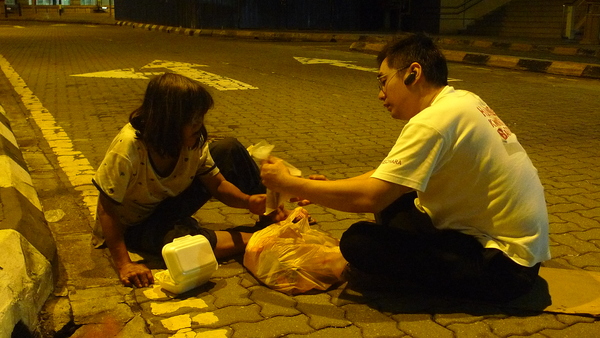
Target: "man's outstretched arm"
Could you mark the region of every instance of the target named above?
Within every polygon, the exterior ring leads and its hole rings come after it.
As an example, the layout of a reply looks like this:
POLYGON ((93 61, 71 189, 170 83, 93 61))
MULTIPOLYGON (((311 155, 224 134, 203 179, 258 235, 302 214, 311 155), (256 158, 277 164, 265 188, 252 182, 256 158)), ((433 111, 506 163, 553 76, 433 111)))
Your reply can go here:
POLYGON ((371 177, 370 173, 347 179, 333 181, 319 180, 313 180, 296 177, 290 175, 282 160, 271 156, 268 160, 263 161, 261 168, 261 177, 264 185, 269 189, 304 199, 323 206, 342 211, 360 213, 364 212, 375 213, 379 212, 405 193, 410 192, 410 188, 371 177))

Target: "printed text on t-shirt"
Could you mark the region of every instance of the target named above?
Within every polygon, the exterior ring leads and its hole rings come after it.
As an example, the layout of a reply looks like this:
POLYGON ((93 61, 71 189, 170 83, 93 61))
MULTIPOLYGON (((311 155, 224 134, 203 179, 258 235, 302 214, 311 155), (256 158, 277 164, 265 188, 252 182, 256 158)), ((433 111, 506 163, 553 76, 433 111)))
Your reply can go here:
POLYGON ((505 124, 496 114, 489 106, 485 105, 486 106, 478 106, 477 108, 488 120, 490 124, 505 141, 512 133, 508 127, 505 124))
POLYGON ((401 160, 397 159, 387 159, 382 161, 382 164, 388 164, 388 163, 400 165, 401 164, 401 160))

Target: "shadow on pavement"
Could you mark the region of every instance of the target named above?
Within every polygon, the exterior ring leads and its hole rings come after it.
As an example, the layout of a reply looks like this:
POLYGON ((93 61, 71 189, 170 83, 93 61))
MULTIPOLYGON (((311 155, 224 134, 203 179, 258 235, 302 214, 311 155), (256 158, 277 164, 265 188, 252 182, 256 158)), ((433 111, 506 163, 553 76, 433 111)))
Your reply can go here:
POLYGON ((529 316, 537 315, 542 312, 552 303, 547 282, 543 278, 539 277, 530 293, 515 300, 501 304, 490 303, 470 300, 437 295, 415 287, 403 286, 400 292, 398 287, 372 291, 366 290, 362 291, 354 289, 348 283, 342 290, 338 297, 338 302, 365 304, 372 308, 382 312, 397 314, 417 313, 442 314, 462 313, 475 316, 494 315, 529 316))

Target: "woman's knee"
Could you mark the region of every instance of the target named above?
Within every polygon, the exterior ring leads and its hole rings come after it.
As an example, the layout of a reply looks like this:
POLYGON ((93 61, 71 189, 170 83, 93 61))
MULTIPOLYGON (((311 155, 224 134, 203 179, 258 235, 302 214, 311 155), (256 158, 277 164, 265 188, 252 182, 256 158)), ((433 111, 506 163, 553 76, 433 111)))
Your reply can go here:
POLYGON ((237 187, 243 192, 247 194, 260 194, 265 193, 266 189, 261 182, 259 168, 246 149, 237 139, 229 137, 212 143, 210 147, 211 154, 215 162, 221 173, 226 179, 237 187))
POLYGON ((209 144, 210 151, 213 158, 219 158, 222 156, 229 156, 228 154, 236 153, 242 150, 246 150, 242 144, 235 138, 231 137, 226 137, 226 138, 215 141, 209 144))

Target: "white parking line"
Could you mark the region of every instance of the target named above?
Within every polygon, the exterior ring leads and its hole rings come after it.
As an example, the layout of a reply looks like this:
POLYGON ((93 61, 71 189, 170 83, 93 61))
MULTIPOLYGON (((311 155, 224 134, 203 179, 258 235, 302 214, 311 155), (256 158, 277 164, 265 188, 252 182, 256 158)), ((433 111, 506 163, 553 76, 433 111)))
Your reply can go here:
POLYGON ((81 152, 75 150, 72 142, 62 127, 59 126, 54 118, 29 88, 25 82, 2 55, 0 55, 0 68, 4 73, 11 84, 20 97, 22 102, 30 113, 35 122, 41 130, 44 137, 56 156, 58 160, 59 165, 64 172, 75 189, 81 193, 85 205, 89 210, 91 215, 95 219, 97 199, 97 190, 91 182, 95 172, 95 170, 81 152))

